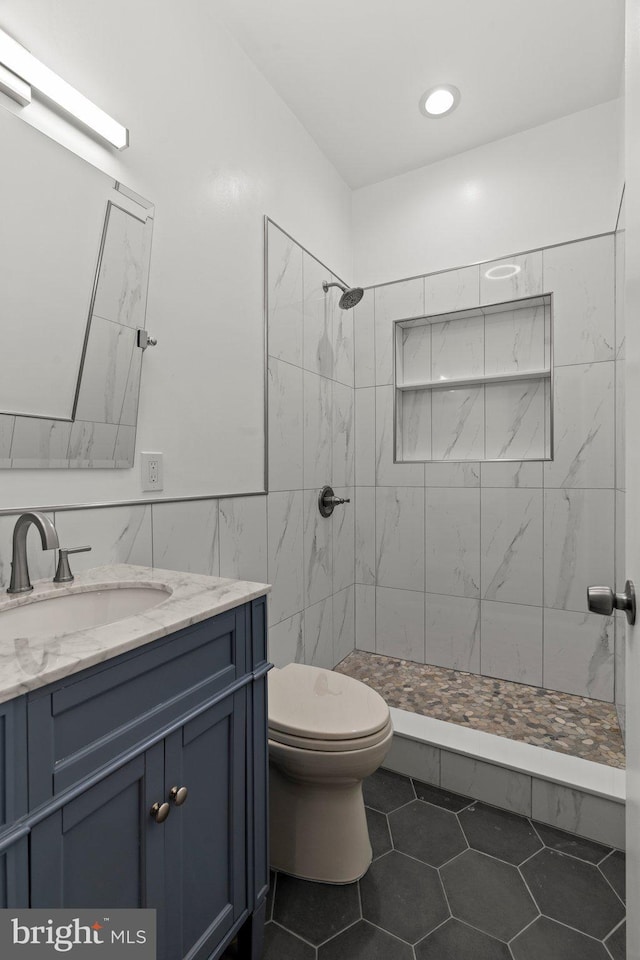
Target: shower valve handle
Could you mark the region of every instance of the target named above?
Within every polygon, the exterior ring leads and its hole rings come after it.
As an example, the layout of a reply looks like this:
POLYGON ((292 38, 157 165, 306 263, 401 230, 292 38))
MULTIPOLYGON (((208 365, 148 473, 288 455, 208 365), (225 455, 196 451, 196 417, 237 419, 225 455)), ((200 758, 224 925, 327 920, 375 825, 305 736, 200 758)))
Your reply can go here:
POLYGON ((350 503, 350 498, 342 498, 335 496, 333 489, 327 485, 321 489, 318 499, 318 504, 320 515, 326 518, 331 516, 336 505, 350 503))
POLYGON ((628 623, 634 625, 636 617, 636 601, 634 583, 628 580, 625 584, 624 593, 615 593, 610 587, 600 586, 591 586, 587 588, 588 608, 591 612, 607 616, 611 615, 615 609, 625 611, 628 623))

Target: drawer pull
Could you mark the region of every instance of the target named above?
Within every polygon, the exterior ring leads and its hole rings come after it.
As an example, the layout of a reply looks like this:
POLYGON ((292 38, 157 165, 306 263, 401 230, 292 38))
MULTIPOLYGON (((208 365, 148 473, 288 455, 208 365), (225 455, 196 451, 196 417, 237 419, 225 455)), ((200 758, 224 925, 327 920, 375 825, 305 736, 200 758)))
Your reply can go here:
POLYGON ((169 803, 165 802, 161 803, 157 802, 151 807, 150 814, 155 820, 159 824, 164 822, 170 814, 171 810, 169 803))
POLYGON ((180 806, 186 801, 188 793, 186 786, 176 787, 178 786, 173 786, 170 791, 170 798, 176 806, 180 806))

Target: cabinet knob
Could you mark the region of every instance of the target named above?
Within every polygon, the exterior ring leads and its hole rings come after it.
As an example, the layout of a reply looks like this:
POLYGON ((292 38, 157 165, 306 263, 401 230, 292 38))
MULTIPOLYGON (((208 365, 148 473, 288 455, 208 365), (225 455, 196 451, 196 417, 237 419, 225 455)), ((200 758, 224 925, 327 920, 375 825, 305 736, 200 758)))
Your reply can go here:
POLYGON ((188 795, 188 790, 185 785, 180 787, 176 786, 173 786, 170 791, 170 799, 174 802, 175 806, 179 806, 183 804, 186 800, 188 795))
POLYGON ((163 823, 167 818, 171 812, 171 808, 169 802, 155 802, 151 808, 150 815, 155 819, 156 823, 163 823))

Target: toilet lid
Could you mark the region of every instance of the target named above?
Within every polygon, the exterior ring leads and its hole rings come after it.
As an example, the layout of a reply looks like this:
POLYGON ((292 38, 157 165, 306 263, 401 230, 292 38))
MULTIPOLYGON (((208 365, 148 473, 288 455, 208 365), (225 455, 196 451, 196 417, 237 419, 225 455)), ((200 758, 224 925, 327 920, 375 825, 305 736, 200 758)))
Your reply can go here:
POLYGON ((389 709, 383 698, 376 692, 358 680, 332 671, 300 664, 290 664, 282 669, 270 671, 268 682, 269 704, 269 729, 320 740, 343 740, 369 736, 384 727, 389 721, 389 709))

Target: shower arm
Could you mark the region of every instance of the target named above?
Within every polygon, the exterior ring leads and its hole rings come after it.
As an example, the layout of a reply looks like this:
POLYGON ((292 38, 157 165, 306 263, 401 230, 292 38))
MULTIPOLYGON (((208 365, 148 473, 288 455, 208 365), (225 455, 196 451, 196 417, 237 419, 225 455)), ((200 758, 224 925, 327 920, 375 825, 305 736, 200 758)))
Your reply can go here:
POLYGON ((331 282, 323 281, 322 286, 325 293, 328 292, 329 287, 337 287, 343 291, 343 294, 348 289, 341 284, 336 282, 331 282))

